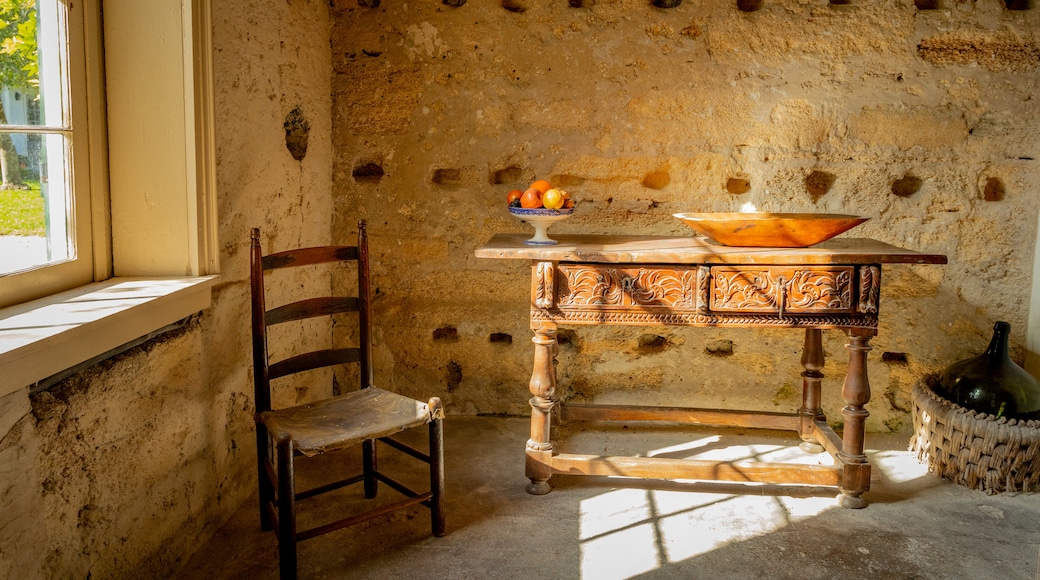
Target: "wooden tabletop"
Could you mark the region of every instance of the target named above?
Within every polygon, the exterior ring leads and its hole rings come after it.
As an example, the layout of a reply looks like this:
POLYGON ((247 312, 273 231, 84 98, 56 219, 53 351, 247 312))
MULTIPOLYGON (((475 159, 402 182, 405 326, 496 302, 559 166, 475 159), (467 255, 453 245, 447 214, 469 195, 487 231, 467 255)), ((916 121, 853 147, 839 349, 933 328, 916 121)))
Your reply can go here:
POLYGON ((892 263, 915 264, 947 264, 946 255, 922 253, 890 245, 876 240, 863 238, 835 238, 807 248, 783 248, 737 247, 717 245, 703 237, 622 236, 618 235, 551 235, 559 244, 546 246, 524 244, 531 234, 497 234, 486 244, 475 251, 476 257, 483 258, 573 262, 613 263, 712 264, 871 264, 892 263))

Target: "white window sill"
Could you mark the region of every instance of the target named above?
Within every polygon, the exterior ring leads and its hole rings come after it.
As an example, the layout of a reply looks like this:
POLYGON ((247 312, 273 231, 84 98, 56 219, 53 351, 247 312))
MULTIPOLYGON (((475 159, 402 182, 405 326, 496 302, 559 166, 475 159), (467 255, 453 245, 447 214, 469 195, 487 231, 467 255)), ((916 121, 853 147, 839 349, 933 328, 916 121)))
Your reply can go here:
POLYGON ((217 282, 217 276, 170 278, 113 278, 5 309, 0 309, 0 398, 111 350, 209 307, 211 300, 211 287, 217 282))

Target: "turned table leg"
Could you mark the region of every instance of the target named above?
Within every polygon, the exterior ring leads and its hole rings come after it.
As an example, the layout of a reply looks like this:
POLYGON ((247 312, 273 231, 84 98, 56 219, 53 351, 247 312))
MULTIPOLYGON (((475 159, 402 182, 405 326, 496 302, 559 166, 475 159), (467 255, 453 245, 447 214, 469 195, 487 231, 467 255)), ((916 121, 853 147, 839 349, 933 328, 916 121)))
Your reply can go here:
POLYGON ((865 421, 869 414, 864 407, 870 400, 870 391, 867 373, 867 354, 872 348, 868 345, 872 335, 856 330, 849 330, 850 343, 845 346, 849 352, 849 360, 847 374, 843 385, 842 396, 847 405, 841 410, 844 418, 843 445, 838 457, 842 464, 842 482, 840 488, 839 505, 848 508, 864 508, 867 502, 860 495, 869 489, 870 479, 870 466, 864 451, 865 421))
POLYGON ((548 480, 551 474, 552 445, 550 439, 551 415, 557 403, 555 390, 556 386, 555 360, 558 350, 556 335, 557 327, 555 322, 546 321, 540 323, 534 330, 533 341, 535 345, 534 368, 530 383, 532 413, 531 418, 531 436, 526 445, 526 475, 531 481, 525 488, 528 493, 535 495, 543 495, 550 491, 548 480))
POLYGON ((817 328, 806 328, 805 337, 801 360, 801 364, 805 370, 800 374, 803 378, 803 386, 802 405, 799 410, 800 422, 800 435, 802 442, 799 446, 802 451, 809 453, 821 453, 824 449, 815 436, 815 421, 825 419, 821 406, 821 384, 824 376, 821 371, 825 363, 822 345, 822 330, 817 328))

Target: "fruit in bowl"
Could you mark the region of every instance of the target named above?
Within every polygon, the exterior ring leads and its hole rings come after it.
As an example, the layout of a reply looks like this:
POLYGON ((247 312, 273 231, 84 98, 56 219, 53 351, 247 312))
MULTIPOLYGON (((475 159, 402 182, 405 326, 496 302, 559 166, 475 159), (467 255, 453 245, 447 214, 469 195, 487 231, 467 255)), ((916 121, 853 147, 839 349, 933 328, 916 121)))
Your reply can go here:
POLYGON ((540 209, 573 209, 574 201, 570 197, 569 193, 562 189, 554 187, 546 180, 536 180, 526 190, 514 189, 509 191, 507 195, 507 205, 511 208, 540 209))
POLYGON ((553 187, 547 180, 536 180, 524 192, 517 189, 511 190, 507 195, 507 203, 509 211, 519 219, 532 225, 535 229, 535 235, 524 243, 532 245, 550 245, 558 243, 548 237, 546 231, 549 225, 568 217, 573 213, 575 205, 567 191, 553 187))

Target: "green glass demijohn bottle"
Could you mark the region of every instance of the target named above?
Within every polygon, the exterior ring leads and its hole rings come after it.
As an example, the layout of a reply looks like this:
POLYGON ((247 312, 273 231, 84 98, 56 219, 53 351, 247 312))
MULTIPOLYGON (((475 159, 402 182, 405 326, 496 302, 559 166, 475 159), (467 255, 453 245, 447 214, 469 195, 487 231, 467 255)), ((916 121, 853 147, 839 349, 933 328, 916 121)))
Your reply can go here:
POLYGON ((1024 419, 1040 418, 1040 383, 1010 358, 1009 347, 1010 324, 999 320, 994 327, 994 332, 990 343, 983 354, 951 364, 942 374, 938 388, 938 394, 964 408, 1001 417, 1024 419))

